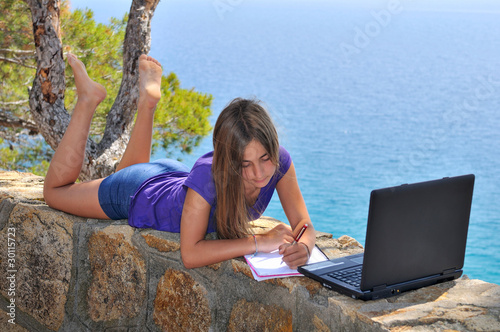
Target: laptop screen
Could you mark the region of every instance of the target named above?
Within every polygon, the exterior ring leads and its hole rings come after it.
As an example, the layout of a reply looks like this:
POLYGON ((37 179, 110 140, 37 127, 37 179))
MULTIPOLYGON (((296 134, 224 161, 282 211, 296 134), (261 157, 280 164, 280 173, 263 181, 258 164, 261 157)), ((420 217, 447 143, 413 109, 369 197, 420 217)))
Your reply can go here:
POLYGON ((361 289, 365 290, 384 285, 390 285, 442 273, 447 270, 462 269, 464 259, 474 181, 474 175, 462 176, 375 190, 371 194, 366 237, 361 289))

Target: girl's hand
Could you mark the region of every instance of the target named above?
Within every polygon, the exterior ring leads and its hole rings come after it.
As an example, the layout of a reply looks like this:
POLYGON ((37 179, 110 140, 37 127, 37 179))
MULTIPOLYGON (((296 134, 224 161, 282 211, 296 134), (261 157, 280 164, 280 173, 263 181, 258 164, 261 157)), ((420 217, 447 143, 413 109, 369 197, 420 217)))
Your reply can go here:
POLYGON ((279 252, 283 257, 283 262, 287 264, 291 269, 297 269, 297 267, 306 264, 309 258, 309 250, 306 244, 302 242, 299 242, 294 244, 288 243, 282 244, 279 248, 279 252))
POLYGON ((293 234, 290 226, 283 224, 279 224, 268 232, 269 233, 261 234, 257 235, 258 249, 259 252, 270 252, 275 250, 279 247, 284 244, 293 242, 293 234))

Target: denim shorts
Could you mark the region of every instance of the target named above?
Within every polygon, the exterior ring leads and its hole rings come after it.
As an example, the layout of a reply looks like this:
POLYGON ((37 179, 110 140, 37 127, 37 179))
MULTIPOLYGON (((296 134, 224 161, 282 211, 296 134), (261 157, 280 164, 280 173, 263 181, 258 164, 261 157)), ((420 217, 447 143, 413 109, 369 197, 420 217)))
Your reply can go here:
POLYGON ((179 172, 190 172, 189 168, 185 165, 175 160, 169 159, 160 159, 149 163, 135 164, 120 170, 104 179, 101 183, 98 190, 98 197, 101 208, 109 218, 115 220, 128 218, 128 212, 132 196, 136 193, 137 189, 147 180, 152 177, 168 172, 176 171, 179 172))

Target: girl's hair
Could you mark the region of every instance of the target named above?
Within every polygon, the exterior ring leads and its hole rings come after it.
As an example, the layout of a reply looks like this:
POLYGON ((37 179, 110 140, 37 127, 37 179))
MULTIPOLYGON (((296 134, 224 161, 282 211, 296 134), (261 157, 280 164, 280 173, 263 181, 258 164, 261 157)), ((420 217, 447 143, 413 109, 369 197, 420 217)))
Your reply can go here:
POLYGON ((216 190, 217 203, 215 213, 218 235, 222 238, 240 238, 250 234, 248 222, 250 218, 249 208, 246 203, 244 185, 242 174, 242 161, 246 146, 254 139, 264 147, 272 163, 277 166, 279 165, 279 145, 277 132, 268 113, 262 105, 260 101, 237 98, 230 102, 224 109, 219 116, 214 127, 213 136, 214 151, 212 169, 216 190))

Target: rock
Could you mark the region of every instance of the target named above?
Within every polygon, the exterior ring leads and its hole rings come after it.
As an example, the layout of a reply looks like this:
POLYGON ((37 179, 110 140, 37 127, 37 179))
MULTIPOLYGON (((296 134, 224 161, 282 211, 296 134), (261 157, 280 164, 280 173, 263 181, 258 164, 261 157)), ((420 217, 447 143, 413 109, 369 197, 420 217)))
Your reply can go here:
MULTIPOLYGON (((18 309, 28 313, 48 328, 56 330, 60 327, 64 319, 64 307, 70 282, 73 251, 73 224, 83 219, 44 207, 34 205, 18 204, 11 211, 8 222, 0 233, 0 253, 7 253, 9 247, 9 259, 12 255, 13 261, 2 261, 2 269, 0 269, 0 280, 6 280, 7 276, 13 275, 15 279, 15 296, 18 309), (6 263, 13 264, 6 267, 6 263), (14 246, 8 247, 11 243, 14 246)), ((5 298, 9 298, 6 282, 0 283, 1 291, 5 298)))
MULTIPOLYGON (((435 293, 439 288, 441 295, 434 300, 421 297, 416 303, 404 302, 405 294, 393 304, 393 309, 379 315, 372 315, 373 319, 387 327, 393 328, 407 326, 417 326, 424 325, 434 329, 455 329, 461 331, 500 331, 500 286, 477 280, 471 280, 463 278, 454 281, 431 287, 427 287, 407 294, 428 293, 435 293)), ((407 295, 406 300, 413 299, 407 295)))
POLYGON ((258 332, 263 331, 292 331, 292 315, 291 311, 282 308, 276 305, 266 305, 256 302, 249 302, 244 299, 240 299, 235 305, 232 310, 228 327, 228 331, 233 331, 237 332, 242 331, 254 331, 258 332))
POLYGON ((2 311, 0 311, 0 331, 17 332, 29 332, 28 330, 19 325, 15 323, 17 321, 15 320, 14 319, 14 324, 9 322, 12 318, 8 316, 6 312, 2 311))
POLYGON ((19 200, 31 200, 44 201, 43 196, 43 184, 44 178, 30 173, 25 173, 13 171, 4 171, 0 170, 0 196, 10 197, 19 200))
POLYGON ((160 233, 158 232, 153 233, 145 233, 141 234, 144 239, 149 247, 154 248, 159 251, 162 252, 169 252, 176 251, 180 250, 180 245, 179 240, 175 241, 168 239, 162 238, 161 235, 155 233, 160 233))
POLYGON ((155 323, 164 331, 208 331, 211 324, 211 312, 209 303, 206 297, 207 292, 205 288, 194 280, 188 273, 171 269, 168 269, 159 281, 154 302, 154 309, 153 318, 155 323))
MULTIPOLYGON (((247 264, 242 257, 196 269, 185 269, 180 256, 179 234, 132 228, 124 220, 111 222, 107 220, 83 219, 48 208, 41 200, 42 190, 41 178, 30 174, 0 171, 0 315, 0 331, 130 331, 189 330, 202 331, 235 330, 263 331, 267 330, 324 331, 393 331, 500 331, 500 285, 464 278, 411 291, 391 298, 364 302, 337 293, 306 277, 294 277, 257 282, 253 278, 247 264), (16 300, 16 325, 8 324, 7 305, 12 297, 16 300), (15 273, 15 296, 10 296, 11 279, 7 279, 10 273, 15 273), (9 263, 13 264, 13 272, 9 272, 9 263)), ((363 252, 363 248, 355 239, 345 236, 335 239, 329 234, 316 231, 317 245, 331 258, 363 252)), ((277 225, 279 221, 265 217, 253 222, 256 233, 263 232, 277 225)), ((212 233, 205 238, 211 240, 217 237, 212 233)))
POLYGON ((318 316, 314 315, 313 322, 314 328, 315 326, 315 331, 320 332, 331 332, 330 328, 321 320, 318 316))
POLYGON ((146 263, 137 249, 132 243, 131 239, 134 232, 132 228, 126 225, 120 226, 112 225, 96 232, 89 238, 89 258, 92 277, 88 293, 89 315, 93 321, 107 321, 115 319, 131 318, 138 315, 140 310, 143 310, 146 298, 146 263))
POLYGON ((362 253, 364 250, 361 244, 357 241, 351 237, 344 235, 337 239, 322 236, 317 239, 317 246, 321 248, 325 255, 331 259, 342 257, 355 254, 362 253))

